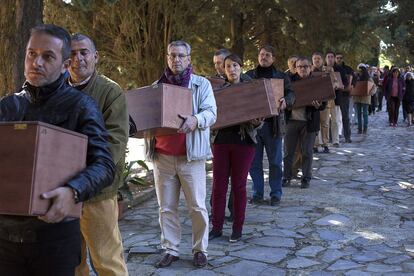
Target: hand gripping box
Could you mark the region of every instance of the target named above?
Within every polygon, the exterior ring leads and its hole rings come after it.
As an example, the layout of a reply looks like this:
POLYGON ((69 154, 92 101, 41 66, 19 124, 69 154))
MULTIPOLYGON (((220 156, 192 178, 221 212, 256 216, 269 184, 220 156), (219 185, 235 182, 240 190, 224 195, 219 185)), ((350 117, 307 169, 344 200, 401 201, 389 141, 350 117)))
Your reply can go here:
POLYGON ((275 116, 279 114, 280 100, 284 95, 284 80, 280 79, 257 79, 250 81, 237 84, 224 88, 214 90, 217 107, 217 118, 216 122, 212 127, 213 130, 243 123, 258 118, 265 118, 275 116))
POLYGON ((136 138, 144 138, 144 136, 163 135, 175 134, 184 121, 177 115, 192 115, 192 93, 190 89, 183 87, 167 84, 156 84, 154 85, 140 88, 128 91, 126 95, 128 112, 135 122, 137 130, 136 138))
POLYGON ((330 75, 320 76, 312 77, 298 81, 292 82, 292 88, 295 93, 295 99, 294 108, 312 105, 312 101, 316 100, 320 102, 329 100, 335 98, 335 92, 330 75))
MULTIPOLYGON (((45 215, 52 202, 41 198, 41 194, 52 190, 63 185, 86 167, 87 144, 88 140, 87 136, 66 129, 40 122, 0 122, 0 214, 31 216, 45 215)), ((80 217, 82 204, 78 203, 70 213, 70 217, 80 217)))

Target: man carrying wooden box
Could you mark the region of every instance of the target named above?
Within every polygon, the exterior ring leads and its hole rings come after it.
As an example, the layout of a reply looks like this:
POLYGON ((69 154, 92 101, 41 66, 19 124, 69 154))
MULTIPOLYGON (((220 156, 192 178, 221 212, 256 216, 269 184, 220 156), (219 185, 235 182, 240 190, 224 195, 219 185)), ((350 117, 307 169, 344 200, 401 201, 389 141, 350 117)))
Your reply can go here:
MULTIPOLYGON (((292 171, 293 161, 296 154, 296 150, 297 144, 300 144, 300 150, 302 157, 302 171, 301 188, 308 188, 312 177, 312 169, 313 147, 317 133, 320 129, 320 116, 319 111, 324 109, 326 105, 326 102, 313 100, 305 106, 295 106, 290 110, 287 111, 287 130, 284 151, 284 176, 283 183, 288 187, 292 178, 292 171)), ((292 85, 295 90, 299 104, 299 95, 304 95, 303 87, 300 94, 296 86, 294 85, 302 81, 310 80, 311 72, 311 63, 306 57, 299 57, 296 62, 297 75, 292 78, 292 85)), ((312 91, 312 87, 308 87, 307 94, 316 93, 312 91)), ((328 79, 329 85, 330 83, 330 79, 328 79)), ((332 93, 333 95, 333 90, 331 85, 332 93)))
POLYGON ((265 148, 269 164, 269 184, 271 189, 270 196, 270 204, 275 205, 280 202, 282 195, 282 138, 285 133, 285 126, 286 124, 284 112, 285 108, 290 108, 294 105, 295 97, 294 93, 291 88, 288 76, 284 73, 277 70, 273 65, 275 58, 275 50, 271 45, 267 45, 260 48, 258 56, 259 65, 253 70, 248 71, 246 74, 252 78, 256 79, 261 78, 275 78, 284 80, 284 97, 279 101, 281 102, 279 115, 265 120, 262 128, 258 132, 255 156, 250 171, 250 175, 253 181, 253 196, 250 202, 254 204, 263 202, 264 190, 263 152, 265 148))
POLYGON ((191 58, 191 48, 189 44, 183 41, 174 41, 169 44, 167 50, 167 62, 168 66, 165 70, 158 83, 166 83, 183 87, 190 88, 192 93, 192 114, 180 114, 184 121, 177 134, 162 136, 149 137, 145 139, 146 159, 154 163, 154 177, 159 209, 159 219, 161 230, 161 245, 166 253, 156 265, 158 267, 166 267, 179 259, 179 247, 181 236, 180 220, 178 214, 179 198, 181 187, 184 193, 192 222, 193 235, 192 239, 193 243, 192 249, 194 266, 203 267, 207 265, 207 255, 209 220, 205 203, 206 195, 206 179, 205 160, 212 157, 210 145, 210 126, 214 124, 216 120, 217 108, 210 82, 206 79, 192 73, 191 58))
MULTIPOLYGON (((70 63, 70 35, 66 30, 54 25, 41 25, 32 29, 25 56, 25 71, 26 83, 21 92, 1 99, 0 104, 0 121, 40 121, 81 133, 88 136, 86 168, 69 180, 61 187, 43 194, 43 199, 52 199, 52 205, 44 216, 36 217, 4 215, 0 216, 0 270, 2 275, 74 275, 76 266, 79 265, 81 245, 79 219, 67 218, 68 213, 77 202, 87 200, 112 183, 114 174, 114 166, 107 142, 108 137, 101 113, 94 100, 90 97, 69 86, 65 81, 64 75, 70 63)), ((52 167, 49 173, 53 173, 52 167)))
POLYGON ((105 188, 94 197, 84 203, 82 216, 80 222, 82 237, 82 255, 81 264, 77 267, 75 275, 79 276, 83 275, 90 276, 89 267, 87 263, 87 248, 90 255, 93 266, 99 275, 126 276, 128 272, 124 259, 121 234, 118 225, 118 214, 117 191, 122 180, 125 163, 125 151, 128 140, 128 130, 129 126, 125 95, 119 85, 96 71, 96 67, 98 60, 98 52, 91 38, 82 34, 74 34, 71 39, 71 64, 69 68, 70 76, 68 80, 69 84, 95 99, 103 115, 109 138, 109 146, 116 168, 114 181, 111 186, 105 188))

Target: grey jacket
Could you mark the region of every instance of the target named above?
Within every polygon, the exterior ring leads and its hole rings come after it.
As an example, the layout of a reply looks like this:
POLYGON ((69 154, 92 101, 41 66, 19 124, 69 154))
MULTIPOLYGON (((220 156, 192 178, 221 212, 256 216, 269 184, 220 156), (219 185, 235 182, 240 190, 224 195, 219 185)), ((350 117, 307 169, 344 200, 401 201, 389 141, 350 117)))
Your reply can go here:
MULTIPOLYGON (((197 75, 191 74, 191 76, 188 88, 192 89, 192 95, 193 115, 197 118, 198 124, 197 128, 192 132, 186 134, 187 161, 211 159, 212 155, 210 144, 210 127, 215 123, 217 114, 217 108, 212 88, 210 82, 205 78, 197 75)), ((155 137, 145 137, 145 147, 146 159, 151 162, 154 160, 155 148, 155 137)))

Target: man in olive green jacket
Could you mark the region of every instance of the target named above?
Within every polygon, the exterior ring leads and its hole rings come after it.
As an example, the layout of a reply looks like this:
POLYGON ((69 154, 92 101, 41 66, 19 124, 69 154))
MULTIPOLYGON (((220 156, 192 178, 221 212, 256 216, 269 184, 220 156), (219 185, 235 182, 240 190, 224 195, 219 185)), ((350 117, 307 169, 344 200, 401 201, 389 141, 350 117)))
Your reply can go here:
POLYGON ((125 161, 125 151, 128 140, 129 124, 125 96, 119 85, 103 75, 99 75, 96 70, 96 65, 98 61, 98 53, 91 38, 81 34, 76 34, 72 36, 71 49, 71 64, 69 68, 70 76, 68 80, 69 84, 94 98, 101 110, 109 136, 109 146, 116 168, 116 172, 113 184, 103 190, 96 196, 84 204, 80 223, 83 241, 82 248, 82 258, 81 263, 76 270, 76 275, 89 275, 89 270, 86 260, 86 248, 88 248, 93 266, 99 275, 129 275, 123 256, 122 240, 118 225, 117 190, 121 182, 125 161))

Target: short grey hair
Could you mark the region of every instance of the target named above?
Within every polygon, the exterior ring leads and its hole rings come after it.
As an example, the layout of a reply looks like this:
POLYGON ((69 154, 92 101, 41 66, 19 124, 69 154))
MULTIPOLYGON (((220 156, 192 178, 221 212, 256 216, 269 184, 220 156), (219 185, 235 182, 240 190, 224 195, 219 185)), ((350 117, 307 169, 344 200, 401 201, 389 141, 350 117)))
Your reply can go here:
POLYGON ((71 41, 80 41, 85 40, 85 39, 90 41, 92 48, 93 51, 96 51, 96 46, 92 38, 84 34, 80 33, 76 33, 71 36, 71 41))
POLYGON ((223 48, 218 50, 214 53, 214 56, 223 56, 224 58, 232 54, 231 53, 228 49, 227 49, 223 48))
POLYGON ((190 55, 191 53, 191 47, 187 42, 180 40, 176 40, 178 41, 172 41, 172 42, 168 44, 167 51, 168 53, 171 47, 179 47, 181 46, 186 48, 187 55, 190 55))

